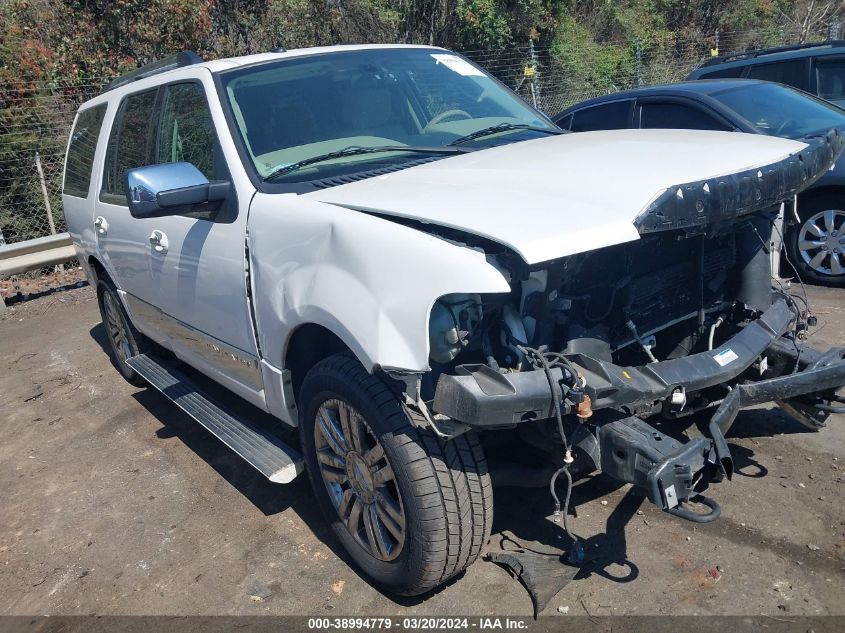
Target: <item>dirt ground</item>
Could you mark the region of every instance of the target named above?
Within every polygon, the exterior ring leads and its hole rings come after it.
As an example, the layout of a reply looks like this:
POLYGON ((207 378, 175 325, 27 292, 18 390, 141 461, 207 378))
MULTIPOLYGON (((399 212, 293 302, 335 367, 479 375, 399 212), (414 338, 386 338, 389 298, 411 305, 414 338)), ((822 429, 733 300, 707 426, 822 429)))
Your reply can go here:
MULTIPOLYGON (((319 515, 304 476, 287 487, 269 483, 156 392, 126 384, 108 360, 93 291, 85 286, 14 304, 0 321, 0 614, 308 614, 312 615, 487 614, 530 615, 529 595, 501 568, 482 560, 436 594, 399 602, 373 588, 349 565, 319 515)), ((572 497, 578 512, 570 526, 586 540, 591 565, 553 600, 547 612, 556 615, 763 614, 775 616, 845 614, 845 421, 838 415, 819 433, 811 433, 775 409, 742 412, 728 438, 739 469, 733 481, 710 488, 724 509, 721 520, 701 526, 664 514, 633 493, 600 476, 579 482, 572 497)), ((552 508, 546 491, 498 489, 494 540, 535 527, 552 508)), ((809 288, 820 323, 812 339, 818 347, 845 344, 845 293, 829 289, 809 288)))
POLYGON ((9 278, 0 279, 0 299, 5 300, 6 305, 11 305, 17 302, 36 298, 54 292, 66 290, 72 287, 80 287, 86 284, 84 274, 78 263, 62 265, 9 278))

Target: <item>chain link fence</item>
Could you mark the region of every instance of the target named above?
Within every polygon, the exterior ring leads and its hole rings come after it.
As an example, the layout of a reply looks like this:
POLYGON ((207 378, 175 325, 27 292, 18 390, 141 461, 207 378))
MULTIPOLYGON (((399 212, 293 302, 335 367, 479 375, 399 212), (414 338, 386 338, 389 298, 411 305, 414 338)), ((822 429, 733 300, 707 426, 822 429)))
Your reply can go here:
POLYGON ((616 42, 604 42, 600 47, 591 42, 565 42, 545 48, 536 47, 530 42, 525 46, 499 51, 463 51, 463 53, 518 93, 526 101, 547 114, 554 115, 572 104, 602 95, 641 86, 683 81, 691 71, 713 56, 764 48, 839 39, 841 35, 840 23, 835 21, 808 34, 797 28, 786 27, 695 35, 677 35, 653 41, 644 41, 638 38, 616 42))
MULTIPOLYGON (((526 46, 493 51, 489 50, 464 51, 465 55, 486 69, 535 107, 551 115, 574 103, 592 97, 638 86, 683 80, 689 72, 713 55, 762 47, 785 45, 806 40, 835 39, 839 37, 839 23, 834 23, 811 36, 784 28, 691 36, 678 35, 655 41, 631 40, 598 44, 593 42, 563 41, 548 47, 526 46)), ((100 92, 109 78, 90 79, 84 84, 57 81, 0 85, 0 245, 44 236, 65 230, 60 198, 65 144, 76 110, 81 103, 100 92)))
POLYGON ((61 195, 64 151, 70 129, 78 106, 101 91, 106 79, 86 83, 38 82, 0 85, 0 245, 41 237, 66 230, 61 205, 61 195))

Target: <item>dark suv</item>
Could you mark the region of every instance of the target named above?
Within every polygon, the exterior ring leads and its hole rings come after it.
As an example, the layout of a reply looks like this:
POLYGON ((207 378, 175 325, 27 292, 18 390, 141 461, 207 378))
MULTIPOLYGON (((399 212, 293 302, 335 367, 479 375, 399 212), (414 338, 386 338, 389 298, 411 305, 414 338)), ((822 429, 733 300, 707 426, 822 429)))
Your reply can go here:
POLYGON ((744 78, 757 79, 790 85, 841 105, 845 105, 845 39, 820 43, 804 44, 728 54, 712 58, 688 75, 688 80, 727 78, 744 78))

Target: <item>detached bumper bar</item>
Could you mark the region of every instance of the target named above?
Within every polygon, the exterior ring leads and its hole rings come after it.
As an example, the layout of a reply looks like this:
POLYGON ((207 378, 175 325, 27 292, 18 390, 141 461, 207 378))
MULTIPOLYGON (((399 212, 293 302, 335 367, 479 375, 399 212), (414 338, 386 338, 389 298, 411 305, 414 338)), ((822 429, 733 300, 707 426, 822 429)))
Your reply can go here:
POLYGON ((751 383, 737 385, 723 401, 712 418, 711 423, 716 425, 723 434, 728 431, 740 409, 767 402, 783 400, 811 393, 833 390, 845 385, 845 348, 837 348, 830 350, 836 354, 826 354, 825 363, 796 373, 751 383))
POLYGON ((752 383, 736 385, 720 405, 712 417, 708 427, 722 472, 729 480, 733 472, 732 459, 724 437, 732 425, 741 409, 769 402, 779 402, 805 395, 835 390, 845 385, 845 348, 833 348, 823 355, 815 365, 798 372, 752 383))

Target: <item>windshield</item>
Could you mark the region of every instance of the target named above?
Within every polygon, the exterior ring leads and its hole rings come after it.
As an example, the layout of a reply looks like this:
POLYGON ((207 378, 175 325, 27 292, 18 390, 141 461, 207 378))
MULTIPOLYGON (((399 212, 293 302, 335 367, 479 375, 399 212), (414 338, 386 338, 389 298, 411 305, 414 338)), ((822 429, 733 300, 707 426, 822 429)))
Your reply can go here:
POLYGON ((301 181, 346 174, 383 165, 447 156, 449 152, 420 153, 426 149, 449 148, 449 143, 485 128, 509 123, 489 134, 461 143, 462 148, 469 149, 540 136, 543 130, 560 132, 543 115, 532 109, 502 85, 462 57, 439 49, 395 48, 356 50, 310 55, 221 73, 224 90, 245 149, 260 177, 286 181, 301 181), (344 149, 386 147, 391 151, 361 153, 344 149), (343 154, 308 164, 309 160, 338 152, 343 154), (416 151, 402 151, 395 146, 412 146, 416 151))
POLYGON ((736 112, 765 134, 793 139, 798 139, 833 128, 845 125, 845 111, 834 105, 788 87, 769 83, 756 83, 715 93, 710 95, 736 112))

